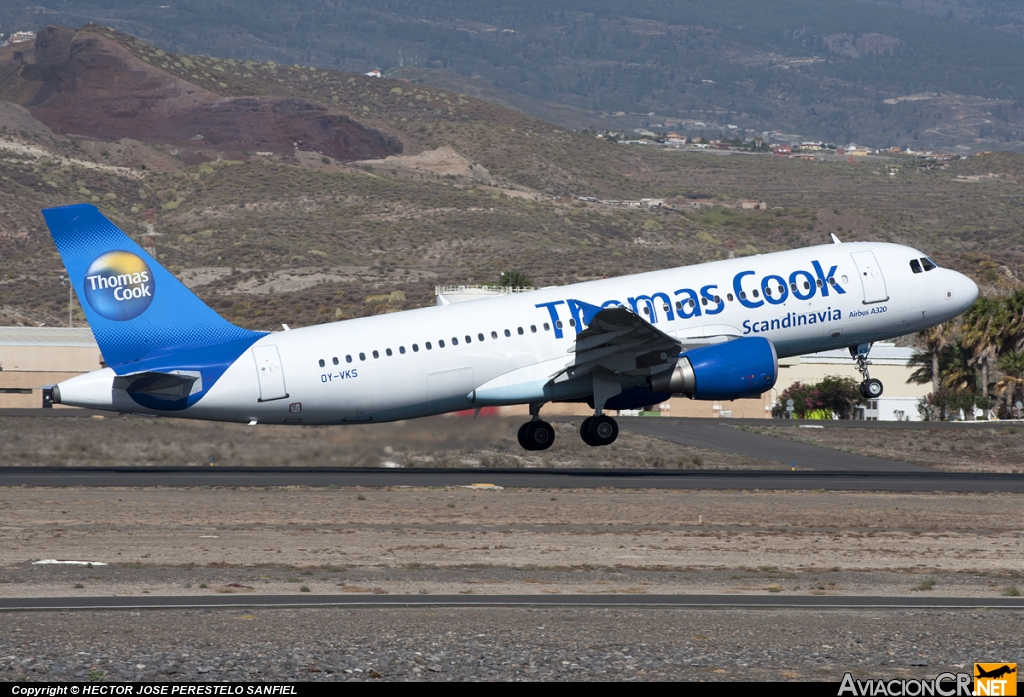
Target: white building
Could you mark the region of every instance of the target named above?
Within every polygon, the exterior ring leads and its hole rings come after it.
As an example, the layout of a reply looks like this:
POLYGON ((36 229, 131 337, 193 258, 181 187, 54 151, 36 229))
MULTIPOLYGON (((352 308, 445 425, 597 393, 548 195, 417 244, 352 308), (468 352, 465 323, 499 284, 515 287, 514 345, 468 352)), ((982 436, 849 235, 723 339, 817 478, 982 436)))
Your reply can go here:
MULTIPOLYGON (((922 419, 917 407, 923 397, 931 392, 931 384, 908 384, 907 380, 915 370, 910 364, 911 359, 922 352, 914 347, 901 347, 889 342, 878 342, 873 345, 870 355, 871 366, 869 366, 871 377, 881 380, 884 386, 883 396, 876 400, 870 400, 865 407, 859 407, 856 418, 883 421, 906 420, 918 421, 922 419)), ((772 395, 776 398, 794 383, 815 384, 827 376, 851 377, 859 382, 861 377, 847 349, 838 349, 779 360, 779 376, 772 395)))

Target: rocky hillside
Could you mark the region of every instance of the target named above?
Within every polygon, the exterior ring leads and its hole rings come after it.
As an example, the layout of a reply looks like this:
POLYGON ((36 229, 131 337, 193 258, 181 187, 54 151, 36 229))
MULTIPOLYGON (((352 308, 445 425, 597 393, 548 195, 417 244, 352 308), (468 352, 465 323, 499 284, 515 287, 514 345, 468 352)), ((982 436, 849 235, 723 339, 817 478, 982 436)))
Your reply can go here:
POLYGON ((168 54, 130 36, 92 25, 69 36, 58 30, 44 33, 43 51, 30 47, 0 52, 0 84, 9 103, 0 103, 0 323, 59 324, 67 309, 62 266, 38 211, 44 207, 90 200, 147 247, 221 313, 244 326, 272 329, 284 321, 295 326, 431 304, 434 284, 494 282, 501 271, 516 267, 544 286, 821 243, 833 232, 845 240, 887 240, 919 245, 942 262, 970 273, 987 288, 1013 288, 1024 263, 1024 237, 1019 226, 1024 157, 1007 153, 971 157, 945 170, 921 171, 916 162, 862 158, 855 162, 804 162, 763 155, 672 152, 600 141, 471 97, 407 82, 301 67, 168 54), (374 132, 402 153, 330 155, 330 148, 378 142, 374 132), (231 128, 188 115, 254 104, 231 128), (663 198, 667 207, 648 209, 579 201, 578 195, 609 199, 663 198), (281 149, 244 147, 260 129, 281 149), (739 199, 764 200, 768 210, 740 210, 739 199), (168 119, 155 118, 139 105, 165 110, 168 119), (199 132, 172 131, 170 124, 192 124, 199 132), (297 127, 313 135, 289 142, 297 127), (351 122, 355 136, 332 130, 351 122), (139 115, 120 119, 118 105, 139 115), (327 117, 332 127, 312 127, 327 117))
MULTIPOLYGON (((89 26, 77 31, 52 26, 41 30, 33 46, 16 45, 0 50, 0 98, 26 106, 34 116, 55 131, 106 139, 129 138, 173 147, 185 162, 196 163, 221 156, 239 158, 246 150, 286 155, 305 150, 339 160, 369 159, 401 153, 401 138, 364 125, 337 109, 307 99, 278 96, 227 98, 139 59, 103 31, 89 26)), ((187 57, 183 67, 194 67, 187 57)))

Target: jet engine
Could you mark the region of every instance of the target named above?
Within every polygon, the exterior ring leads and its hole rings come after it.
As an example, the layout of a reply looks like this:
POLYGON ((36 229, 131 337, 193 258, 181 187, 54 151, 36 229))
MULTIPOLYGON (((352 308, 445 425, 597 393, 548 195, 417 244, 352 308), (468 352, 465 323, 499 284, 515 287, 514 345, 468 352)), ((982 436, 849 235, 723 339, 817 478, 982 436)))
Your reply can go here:
POLYGON ((693 349, 681 354, 676 364, 672 369, 650 376, 646 384, 651 392, 662 393, 684 394, 694 399, 709 400, 728 400, 759 395, 773 387, 778 376, 778 360, 773 344, 763 337, 747 337, 693 349))

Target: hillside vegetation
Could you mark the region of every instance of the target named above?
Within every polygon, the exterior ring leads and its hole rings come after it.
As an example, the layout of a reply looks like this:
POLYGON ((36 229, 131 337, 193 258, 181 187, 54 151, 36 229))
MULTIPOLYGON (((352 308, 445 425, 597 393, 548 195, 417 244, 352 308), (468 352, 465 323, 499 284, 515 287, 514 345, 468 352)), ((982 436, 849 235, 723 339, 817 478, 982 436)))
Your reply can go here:
POLYGON ((89 27, 155 68, 224 97, 261 96, 296 97, 328 105, 366 126, 397 134, 409 156, 448 146, 471 162, 467 176, 339 161, 299 149, 288 155, 239 154, 189 165, 174 148, 157 143, 57 135, 18 109, 0 110, 0 323, 59 324, 68 298, 58 279, 64 271, 38 211, 44 207, 90 200, 138 240, 152 224, 158 257, 226 317, 249 327, 271 329, 284 322, 295 326, 431 304, 434 284, 495 282, 501 270, 518 269, 543 286, 827 242, 833 232, 845 240, 886 240, 916 245, 994 290, 1016 287, 1017 264, 1024 262, 1024 243, 1019 226, 1024 157, 1006 152, 972 157, 945 171, 920 172, 913 161, 806 162, 756 155, 669 152, 624 146, 581 135, 492 104, 419 85, 334 71, 173 55, 107 29, 89 27), (575 200, 583 194, 618 199, 660 197, 679 209, 627 209, 575 200), (696 199, 728 204, 744 198, 765 200, 769 210, 747 211, 719 206, 697 210, 687 204, 696 199))
MULTIPOLYGON (((424 3, 413 0, 285 0, 216 0, 204 3, 143 4, 132 0, 10 0, 0 7, 0 26, 30 29, 53 23, 74 27, 93 20, 138 35, 166 50, 354 71, 407 66, 477 77, 508 93, 587 111, 597 120, 612 119, 619 111, 631 126, 672 123, 673 119, 701 120, 723 128, 729 123, 758 132, 775 129, 816 139, 966 149, 1019 147, 1024 131, 1024 44, 1015 25, 1020 13, 1007 4, 974 0, 881 0, 877 3, 837 0, 825 3, 814 0, 726 0, 710 3, 693 0, 562 0, 558 2, 483 3, 459 0, 424 3)), ((578 113, 563 115, 580 128, 578 113)))

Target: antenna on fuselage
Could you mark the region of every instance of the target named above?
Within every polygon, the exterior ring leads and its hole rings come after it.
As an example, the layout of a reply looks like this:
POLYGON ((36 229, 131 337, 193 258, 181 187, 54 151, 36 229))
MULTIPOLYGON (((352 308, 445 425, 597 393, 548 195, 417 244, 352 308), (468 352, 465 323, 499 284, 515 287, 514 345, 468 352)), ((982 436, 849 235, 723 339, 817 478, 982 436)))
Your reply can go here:
POLYGON ((841 240, 837 237, 835 233, 831 233, 831 238, 834 244, 841 244, 841 240))

